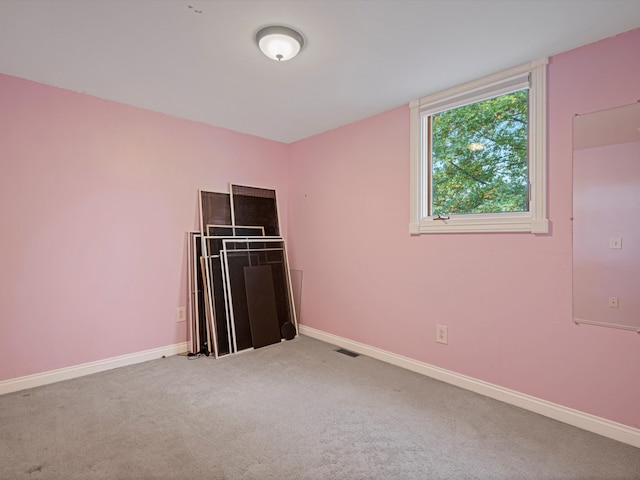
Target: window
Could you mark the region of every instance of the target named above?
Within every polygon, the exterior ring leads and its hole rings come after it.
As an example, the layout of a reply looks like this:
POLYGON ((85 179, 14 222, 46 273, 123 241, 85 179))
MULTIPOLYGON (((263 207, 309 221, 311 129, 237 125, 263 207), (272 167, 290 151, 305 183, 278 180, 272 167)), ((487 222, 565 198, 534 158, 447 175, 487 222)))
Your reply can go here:
POLYGON ((411 102, 411 211, 410 234, 451 232, 522 232, 545 233, 549 230, 546 215, 546 58, 523 65, 411 102))

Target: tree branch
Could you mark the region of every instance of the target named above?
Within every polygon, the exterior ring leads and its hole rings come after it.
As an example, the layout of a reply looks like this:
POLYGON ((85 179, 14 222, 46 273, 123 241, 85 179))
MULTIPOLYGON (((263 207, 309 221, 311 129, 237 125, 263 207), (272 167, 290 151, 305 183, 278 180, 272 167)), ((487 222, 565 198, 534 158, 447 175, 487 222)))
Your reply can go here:
POLYGON ((476 181, 485 185, 489 184, 488 183, 488 182, 482 180, 474 176, 468 172, 462 167, 461 167, 454 162, 454 161, 451 160, 447 162, 449 163, 454 167, 464 174, 466 176, 476 181))

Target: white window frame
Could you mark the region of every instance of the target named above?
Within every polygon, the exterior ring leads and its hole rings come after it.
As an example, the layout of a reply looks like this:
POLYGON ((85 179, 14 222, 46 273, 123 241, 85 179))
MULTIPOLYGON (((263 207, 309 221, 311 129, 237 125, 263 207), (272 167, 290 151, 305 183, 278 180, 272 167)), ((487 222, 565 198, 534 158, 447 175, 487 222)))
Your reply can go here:
POLYGON ((410 217, 409 230, 410 234, 465 232, 517 232, 548 233, 549 223, 546 217, 546 72, 547 58, 543 58, 412 101, 409 105, 411 118, 410 145, 411 162, 410 173, 410 217), (430 115, 513 91, 513 86, 528 82, 529 90, 529 136, 528 140, 529 208, 528 212, 511 212, 451 215, 447 218, 429 215, 429 198, 431 175, 428 159, 428 129, 424 128, 422 119, 430 115))

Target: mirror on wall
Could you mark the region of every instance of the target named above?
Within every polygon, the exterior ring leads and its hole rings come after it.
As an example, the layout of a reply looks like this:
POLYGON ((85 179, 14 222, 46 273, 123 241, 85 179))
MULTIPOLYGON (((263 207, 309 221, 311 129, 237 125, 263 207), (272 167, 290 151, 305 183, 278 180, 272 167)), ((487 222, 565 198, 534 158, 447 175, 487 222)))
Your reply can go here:
POLYGON ((575 322, 632 330, 640 332, 640 103, 628 105, 596 112, 576 115, 573 122, 573 317, 575 322))

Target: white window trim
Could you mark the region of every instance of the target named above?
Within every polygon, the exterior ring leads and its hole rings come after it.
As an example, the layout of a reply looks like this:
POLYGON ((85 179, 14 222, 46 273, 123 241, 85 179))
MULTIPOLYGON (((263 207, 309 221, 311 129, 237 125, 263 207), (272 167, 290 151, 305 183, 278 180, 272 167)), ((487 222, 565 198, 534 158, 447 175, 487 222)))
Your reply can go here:
POLYGON ((410 141, 411 164, 410 169, 410 217, 409 230, 410 234, 459 232, 516 232, 549 233, 549 224, 546 214, 546 74, 547 57, 531 62, 412 101, 409 105, 411 118, 410 141), (482 214, 452 215, 447 220, 437 219, 428 215, 428 200, 425 195, 428 191, 429 173, 423 159, 423 151, 425 147, 421 133, 421 119, 425 112, 434 113, 433 105, 450 99, 452 104, 456 97, 470 99, 467 103, 474 102, 474 92, 482 91, 493 84, 500 84, 511 78, 530 74, 529 119, 530 129, 529 144, 529 159, 530 203, 528 212, 515 212, 482 214))

